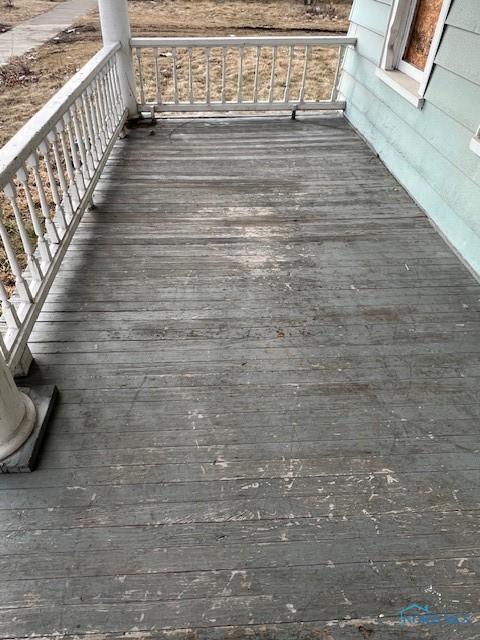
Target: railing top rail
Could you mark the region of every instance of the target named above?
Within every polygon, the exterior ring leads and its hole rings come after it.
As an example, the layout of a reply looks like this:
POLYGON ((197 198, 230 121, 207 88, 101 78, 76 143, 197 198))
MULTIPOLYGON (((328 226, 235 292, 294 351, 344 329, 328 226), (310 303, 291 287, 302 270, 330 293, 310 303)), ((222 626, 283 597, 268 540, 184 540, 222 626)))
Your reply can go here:
POLYGON ((250 36, 206 37, 137 37, 131 38, 131 45, 135 47, 199 47, 206 47, 253 46, 282 46, 309 45, 325 46, 346 45, 355 45, 357 41, 356 37, 342 36, 285 36, 266 36, 262 37, 250 36))
POLYGON ((27 159, 35 148, 41 143, 52 128, 65 114, 89 85, 97 73, 120 48, 120 43, 115 43, 102 49, 55 94, 11 139, 0 151, 0 189, 4 187, 27 159))

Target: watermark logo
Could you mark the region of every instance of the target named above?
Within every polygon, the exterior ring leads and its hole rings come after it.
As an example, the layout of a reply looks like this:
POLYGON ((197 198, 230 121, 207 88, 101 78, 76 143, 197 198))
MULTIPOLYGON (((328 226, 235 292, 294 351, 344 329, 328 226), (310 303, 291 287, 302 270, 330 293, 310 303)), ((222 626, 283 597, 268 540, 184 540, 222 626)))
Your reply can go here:
POLYGON ((416 603, 412 603, 400 611, 400 623, 403 625, 419 625, 442 624, 450 624, 454 625, 469 624, 473 622, 471 613, 443 614, 437 614, 431 612, 428 605, 421 605, 416 603))

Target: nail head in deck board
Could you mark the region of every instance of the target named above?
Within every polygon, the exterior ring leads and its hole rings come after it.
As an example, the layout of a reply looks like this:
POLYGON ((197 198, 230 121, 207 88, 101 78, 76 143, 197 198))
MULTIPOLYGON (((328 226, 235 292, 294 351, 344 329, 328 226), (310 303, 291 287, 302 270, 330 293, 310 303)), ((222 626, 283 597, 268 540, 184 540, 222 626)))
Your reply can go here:
MULTIPOLYGON (((399 608, 416 597, 436 610, 474 610, 479 596, 478 489, 480 463, 478 433, 479 288, 401 188, 341 118, 203 120, 159 123, 154 139, 139 128, 117 144, 97 190, 97 209, 85 215, 37 324, 31 345, 40 365, 31 380, 56 383, 62 393, 38 471, 30 477, 1 477, 0 601, 11 608, 2 619, 0 637, 36 634, 98 640, 101 632, 116 640, 128 633, 136 640, 173 638, 164 625, 178 628, 174 638, 202 640, 237 640, 240 636, 268 640, 360 640, 373 629, 372 639, 397 640, 399 608)), ((401 631, 406 640, 432 637, 420 629, 401 631)), ((437 626, 435 640, 451 640, 451 630, 437 626)), ((468 624, 455 637, 470 638, 476 631, 468 624)))

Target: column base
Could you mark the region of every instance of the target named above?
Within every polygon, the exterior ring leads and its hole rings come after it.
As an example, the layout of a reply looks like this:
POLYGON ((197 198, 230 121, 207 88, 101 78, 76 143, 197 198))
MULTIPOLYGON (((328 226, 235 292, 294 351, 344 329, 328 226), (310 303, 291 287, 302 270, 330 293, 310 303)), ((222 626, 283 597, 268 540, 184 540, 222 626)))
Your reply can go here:
POLYGON ((27 388, 18 388, 24 393, 33 401, 37 413, 36 422, 34 429, 29 437, 19 449, 9 456, 0 461, 0 473, 21 473, 30 472, 34 470, 40 449, 58 392, 56 386, 38 386, 27 388))

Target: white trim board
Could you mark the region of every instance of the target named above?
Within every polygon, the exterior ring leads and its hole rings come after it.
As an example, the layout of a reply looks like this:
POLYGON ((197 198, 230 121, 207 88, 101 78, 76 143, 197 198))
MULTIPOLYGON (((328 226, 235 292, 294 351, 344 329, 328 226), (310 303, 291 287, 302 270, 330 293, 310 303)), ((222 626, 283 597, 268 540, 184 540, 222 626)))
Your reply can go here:
POLYGON ((480 137, 474 137, 471 139, 470 146, 470 150, 474 153, 480 156, 480 137))

